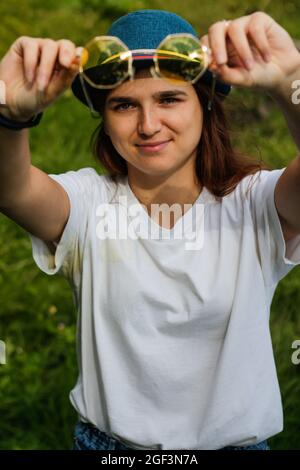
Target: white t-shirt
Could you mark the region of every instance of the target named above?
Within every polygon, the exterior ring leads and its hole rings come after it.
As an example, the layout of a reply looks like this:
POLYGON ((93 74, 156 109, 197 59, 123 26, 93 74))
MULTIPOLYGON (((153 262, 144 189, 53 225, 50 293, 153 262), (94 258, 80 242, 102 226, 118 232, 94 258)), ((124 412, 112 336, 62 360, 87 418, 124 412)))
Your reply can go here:
POLYGON ((218 201, 205 187, 193 205, 171 230, 159 228, 143 208, 136 219, 136 207, 142 207, 129 186, 127 177, 120 177, 118 187, 108 176, 100 175, 90 167, 57 175, 49 175, 63 186, 69 195, 71 206, 70 215, 54 257, 44 241, 31 235, 34 260, 42 271, 50 275, 60 273, 70 281, 78 314, 77 346, 79 375, 77 383, 70 394, 70 399, 81 420, 90 422, 110 436, 135 449, 217 449, 231 445, 252 445, 276 434, 283 430, 282 403, 275 366, 269 327, 270 306, 277 284, 300 260, 300 235, 285 244, 274 200, 275 184, 285 168, 261 172, 245 177, 231 194, 218 201), (132 225, 126 239, 102 235, 112 224, 112 212, 105 212, 105 207, 119 209, 119 226, 138 220, 139 224, 132 225), (185 237, 176 237, 183 226, 185 237), (148 235, 150 226, 152 239, 148 235))

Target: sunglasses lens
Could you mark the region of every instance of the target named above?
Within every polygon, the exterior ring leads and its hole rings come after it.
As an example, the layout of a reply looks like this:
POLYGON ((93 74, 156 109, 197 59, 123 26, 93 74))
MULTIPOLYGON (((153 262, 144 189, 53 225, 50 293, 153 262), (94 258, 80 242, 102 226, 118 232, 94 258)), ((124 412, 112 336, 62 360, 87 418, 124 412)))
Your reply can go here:
POLYGON ((160 75, 169 80, 174 81, 181 81, 188 82, 192 81, 203 73, 207 66, 207 56, 199 41, 195 38, 184 36, 177 36, 175 37, 167 38, 161 43, 155 57, 159 69, 160 75))
POLYGON ((81 65, 84 77, 95 85, 113 86, 122 81, 127 76, 129 67, 129 57, 128 50, 120 43, 116 40, 103 38, 99 39, 96 38, 86 45, 81 56, 81 65))

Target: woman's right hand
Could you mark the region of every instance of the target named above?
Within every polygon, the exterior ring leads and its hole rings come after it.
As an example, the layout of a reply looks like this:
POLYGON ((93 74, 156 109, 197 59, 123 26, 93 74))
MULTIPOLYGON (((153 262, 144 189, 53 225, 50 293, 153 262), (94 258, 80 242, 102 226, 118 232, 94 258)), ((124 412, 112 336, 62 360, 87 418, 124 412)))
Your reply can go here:
POLYGON ((80 53, 83 48, 76 48, 74 44, 69 40, 62 39, 57 41, 46 38, 35 38, 24 36, 17 39, 11 46, 0 62, 0 80, 4 81, 6 90, 6 103, 0 106, 0 113, 8 118, 21 121, 26 121, 35 115, 41 112, 61 95, 71 84, 79 70, 80 53))

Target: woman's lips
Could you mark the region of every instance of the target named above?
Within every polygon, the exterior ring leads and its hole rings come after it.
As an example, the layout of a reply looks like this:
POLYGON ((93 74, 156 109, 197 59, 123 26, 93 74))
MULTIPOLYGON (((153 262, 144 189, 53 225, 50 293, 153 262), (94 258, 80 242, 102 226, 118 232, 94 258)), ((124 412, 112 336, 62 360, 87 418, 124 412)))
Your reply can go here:
POLYGON ((167 146, 170 141, 169 139, 168 141, 164 141, 160 143, 154 144, 149 144, 137 145, 138 148, 144 152, 149 153, 157 152, 162 150, 167 146))

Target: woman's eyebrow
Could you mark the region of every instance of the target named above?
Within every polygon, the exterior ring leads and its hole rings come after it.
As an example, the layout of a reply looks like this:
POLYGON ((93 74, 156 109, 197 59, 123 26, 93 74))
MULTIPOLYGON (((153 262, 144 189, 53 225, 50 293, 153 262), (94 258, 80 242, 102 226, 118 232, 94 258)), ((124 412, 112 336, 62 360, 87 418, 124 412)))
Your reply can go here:
MULTIPOLYGON (((153 98, 163 98, 176 96, 180 95, 184 96, 188 96, 187 93, 181 90, 166 90, 168 91, 157 92, 152 95, 153 98)), ((126 103, 128 102, 135 101, 135 99, 128 96, 114 96, 116 97, 109 98, 107 102, 108 106, 109 105, 116 103, 126 103)))

